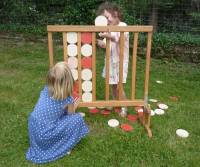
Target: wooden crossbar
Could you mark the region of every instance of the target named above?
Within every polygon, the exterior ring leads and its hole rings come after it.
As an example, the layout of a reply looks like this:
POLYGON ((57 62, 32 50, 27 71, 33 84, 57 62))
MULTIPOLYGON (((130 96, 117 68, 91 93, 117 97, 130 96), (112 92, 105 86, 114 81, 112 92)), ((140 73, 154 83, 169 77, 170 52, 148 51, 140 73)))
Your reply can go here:
POLYGON ((91 54, 92 62, 92 101, 81 101, 79 107, 108 107, 113 106, 111 107, 132 106, 139 106, 143 107, 144 112, 144 116, 138 118, 142 124, 143 124, 147 131, 150 138, 152 134, 150 127, 150 107, 148 104, 148 95, 149 79, 150 63, 151 45, 153 26, 82 26, 60 25, 47 25, 48 36, 49 58, 49 66, 52 67, 54 63, 53 52, 54 52, 53 47, 53 39, 52 35, 54 32, 58 32, 62 33, 63 41, 63 60, 68 62, 68 50, 67 48, 68 44, 67 33, 72 32, 77 32, 77 50, 78 68, 77 66, 78 74, 78 83, 79 87, 78 92, 81 98, 83 94, 82 87, 82 82, 81 74, 82 68, 81 61, 82 57, 81 48, 82 45, 81 40, 81 34, 85 32, 91 33, 92 37, 91 45, 92 47, 92 56, 91 54), (98 100, 96 97, 96 33, 100 32, 120 32, 120 37, 119 42, 120 46, 119 69, 119 76, 118 91, 119 99, 111 100, 109 99, 110 93, 109 95, 110 89, 109 85, 110 65, 110 55, 111 57, 110 49, 111 41, 108 39, 106 39, 106 61, 105 68, 106 66, 105 89, 105 100, 98 100), (144 89, 144 99, 136 99, 136 78, 137 56, 137 51, 138 45, 139 33, 147 33, 146 58, 145 72, 144 89), (131 95, 130 99, 124 100, 123 97, 123 75, 124 53, 125 33, 127 32, 131 32, 134 34, 133 41, 132 61, 131 72, 131 95))

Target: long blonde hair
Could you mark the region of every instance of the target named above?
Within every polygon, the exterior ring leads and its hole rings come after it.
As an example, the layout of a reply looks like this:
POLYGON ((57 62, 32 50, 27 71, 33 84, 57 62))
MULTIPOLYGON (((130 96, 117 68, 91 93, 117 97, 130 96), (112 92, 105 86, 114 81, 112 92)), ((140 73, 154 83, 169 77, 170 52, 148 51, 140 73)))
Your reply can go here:
POLYGON ((48 92, 50 96, 57 100, 62 100, 72 95, 73 87, 73 82, 74 82, 71 71, 66 62, 58 62, 57 64, 50 69, 47 75, 47 78, 48 92))

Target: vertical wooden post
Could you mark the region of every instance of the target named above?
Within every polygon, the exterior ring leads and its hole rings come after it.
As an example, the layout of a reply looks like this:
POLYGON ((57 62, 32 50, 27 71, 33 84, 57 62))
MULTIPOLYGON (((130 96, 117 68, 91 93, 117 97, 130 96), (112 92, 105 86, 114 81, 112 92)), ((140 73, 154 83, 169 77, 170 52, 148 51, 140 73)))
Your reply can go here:
POLYGON ((63 58, 66 63, 67 61, 67 33, 63 32, 63 58))
POLYGON ((109 100, 109 85, 110 71, 110 55, 111 51, 110 44, 110 39, 106 39, 106 71, 105 69, 106 73, 106 87, 105 91, 107 92, 105 92, 106 96, 105 99, 108 100, 109 100))
POLYGON ((145 74, 145 78, 144 93, 144 100, 146 106, 148 103, 148 92, 149 78, 150 64, 150 60, 151 46, 152 32, 148 32, 147 44, 146 57, 146 63, 145 74))
POLYGON ((96 34, 94 31, 92 34, 92 97, 93 101, 96 101, 96 34))
POLYGON ((134 33, 133 49, 132 60, 132 88, 131 95, 131 99, 134 100, 135 98, 136 90, 135 92, 136 86, 136 69, 137 53, 138 37, 138 33, 134 33))
POLYGON ((78 32, 78 42, 77 46, 78 60, 78 81, 79 93, 79 97, 82 97, 82 84, 81 69, 81 32, 78 32))
POLYGON ((52 36, 52 32, 48 32, 48 41, 49 55, 49 67, 52 67, 53 65, 53 43, 52 36))
POLYGON ((120 32, 120 50, 119 65, 119 81, 118 85, 119 93, 119 100, 123 99, 122 98, 123 83, 123 68, 124 54, 124 32, 120 32))

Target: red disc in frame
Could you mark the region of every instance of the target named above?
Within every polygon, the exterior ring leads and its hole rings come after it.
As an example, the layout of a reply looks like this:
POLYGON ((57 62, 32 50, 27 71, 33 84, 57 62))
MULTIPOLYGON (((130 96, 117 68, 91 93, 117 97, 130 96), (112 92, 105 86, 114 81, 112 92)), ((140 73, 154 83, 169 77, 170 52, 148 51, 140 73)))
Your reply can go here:
POLYGON ((92 41, 92 33, 85 32, 87 33, 81 33, 81 42, 85 44, 85 43, 90 44, 92 41))
POLYGON ((82 68, 92 68, 92 58, 90 57, 85 57, 83 58, 82 58, 81 62, 82 68))

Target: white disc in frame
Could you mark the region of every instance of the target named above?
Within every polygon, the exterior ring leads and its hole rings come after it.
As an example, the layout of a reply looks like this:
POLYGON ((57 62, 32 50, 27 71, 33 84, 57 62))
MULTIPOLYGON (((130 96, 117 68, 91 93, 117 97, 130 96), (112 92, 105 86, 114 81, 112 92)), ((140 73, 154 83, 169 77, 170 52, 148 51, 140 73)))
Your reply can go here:
POLYGON ((91 102, 92 100, 92 93, 91 93, 86 92, 82 94, 82 101, 85 102, 91 102))
POLYGON ((67 35, 67 42, 71 44, 77 43, 77 33, 75 32, 68 32, 67 35))
POLYGON ((67 51, 69 56, 76 56, 77 54, 77 45, 73 44, 69 44, 67 47, 67 51))
POLYGON ((92 82, 90 81, 84 81, 82 84, 82 90, 86 92, 88 92, 92 91, 92 82))
POLYGON ((81 52, 83 56, 88 57, 92 55, 92 46, 89 44, 84 44, 81 48, 81 52))
POLYGON ((78 78, 78 71, 75 69, 71 69, 72 75, 74 80, 76 81, 78 78))
POLYGON ((91 80, 92 76, 92 71, 89 69, 83 69, 81 72, 81 78, 84 80, 91 80))
POLYGON ((99 17, 98 15, 95 19, 95 26, 107 26, 108 22, 107 18, 105 16, 101 15, 99 17))
POLYGON ((69 57, 68 60, 68 66, 71 68, 69 69, 74 69, 78 67, 78 59, 75 57, 69 57))

